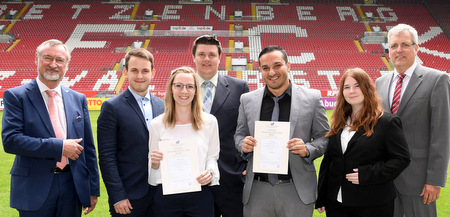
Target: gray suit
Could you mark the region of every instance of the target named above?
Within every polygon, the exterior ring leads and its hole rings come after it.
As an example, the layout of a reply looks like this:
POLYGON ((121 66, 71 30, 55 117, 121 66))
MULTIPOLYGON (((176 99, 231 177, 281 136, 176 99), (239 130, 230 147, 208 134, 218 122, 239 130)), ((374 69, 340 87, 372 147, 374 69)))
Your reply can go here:
MULTIPOLYGON (((305 142, 310 154, 309 158, 304 159, 297 155, 289 153, 289 165, 296 191, 301 200, 305 204, 311 204, 315 202, 317 193, 317 182, 316 171, 313 160, 323 155, 325 151, 328 139, 323 136, 328 132, 329 128, 326 115, 326 111, 323 105, 319 91, 305 88, 292 83, 292 90, 290 122, 290 139, 295 138, 300 138, 305 142)), ((239 110, 238 123, 235 136, 236 147, 242 154, 242 141, 247 136, 254 136, 255 121, 260 120, 261 109, 264 91, 264 87, 242 95, 239 110)), ((254 178, 254 174, 252 170, 253 164, 253 158, 250 156, 247 167, 247 175, 243 193, 243 205, 248 203, 254 178)))
MULTIPOLYGON (((400 194, 408 196, 420 196, 425 183, 426 184, 444 187, 446 182, 450 148, 450 95, 450 84, 448 74, 418 64, 412 75, 404 94, 401 99, 397 114, 401 118, 403 125, 403 130, 405 134, 411 154, 411 163, 395 181, 396 186, 400 194)), ((389 92, 393 77, 393 72, 376 79, 376 84, 379 94, 384 100, 383 106, 386 111, 390 111, 389 92)))

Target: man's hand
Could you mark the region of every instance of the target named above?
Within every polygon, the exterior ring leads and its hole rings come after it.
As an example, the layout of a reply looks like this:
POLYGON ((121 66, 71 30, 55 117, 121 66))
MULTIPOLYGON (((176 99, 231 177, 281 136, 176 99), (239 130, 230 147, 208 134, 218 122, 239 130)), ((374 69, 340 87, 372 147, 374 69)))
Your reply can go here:
POLYGON ((301 156, 302 157, 307 157, 309 156, 309 152, 303 140, 298 138, 294 138, 290 140, 289 139, 287 147, 293 154, 297 154, 301 156))
POLYGON ((63 141, 63 156, 64 156, 72 160, 77 160, 84 148, 80 145, 78 144, 84 139, 80 138, 78 139, 68 139, 63 141))
POLYGON ((98 202, 97 197, 98 196, 90 196, 90 198, 91 206, 89 207, 83 207, 84 211, 85 210, 84 214, 86 215, 88 214, 95 209, 97 202, 98 202))
POLYGON ((251 136, 247 136, 243 141, 242 145, 242 149, 243 153, 248 153, 253 152, 254 148, 256 145, 256 139, 255 139, 251 136))
POLYGON ((133 209, 133 206, 132 208, 131 204, 128 199, 125 199, 121 201, 114 205, 114 208, 116 213, 126 215, 124 214, 129 214, 131 213, 131 209, 133 209))
POLYGON ((423 203, 425 204, 429 204, 435 201, 439 198, 441 188, 438 186, 431 185, 427 184, 425 184, 421 194, 419 195, 423 197, 423 203))

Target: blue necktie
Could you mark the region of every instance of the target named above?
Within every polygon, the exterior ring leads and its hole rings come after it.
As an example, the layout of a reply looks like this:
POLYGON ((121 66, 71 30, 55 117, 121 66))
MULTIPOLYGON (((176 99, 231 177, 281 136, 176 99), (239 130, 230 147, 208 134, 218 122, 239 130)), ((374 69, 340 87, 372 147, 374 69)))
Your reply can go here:
POLYGON ((205 94, 203 100, 203 111, 209 113, 211 113, 210 112, 212 105, 212 82, 210 81, 206 81, 202 84, 206 87, 205 94))

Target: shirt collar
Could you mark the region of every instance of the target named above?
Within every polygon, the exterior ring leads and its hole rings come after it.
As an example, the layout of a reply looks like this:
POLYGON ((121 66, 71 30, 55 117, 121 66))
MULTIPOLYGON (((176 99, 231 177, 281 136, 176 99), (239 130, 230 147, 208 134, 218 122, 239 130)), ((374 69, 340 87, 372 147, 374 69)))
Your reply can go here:
MULTIPOLYGON (((263 97, 266 97, 267 95, 271 97, 275 97, 275 95, 271 92, 270 91, 267 86, 267 84, 264 89, 264 92, 263 97)), ((292 83, 289 79, 289 85, 288 87, 282 95, 285 94, 289 94, 287 95, 292 96, 292 83)))
MULTIPOLYGON (((417 66, 417 62, 414 62, 412 66, 407 69, 404 73, 407 77, 411 77, 414 71, 417 66)), ((394 70, 394 75, 396 78, 399 74, 397 70, 395 68, 394 70)))
MULTIPOLYGON (((218 79, 218 72, 208 81, 212 82, 215 87, 217 87, 218 79)), ((198 74, 197 72, 197 76, 199 80, 199 84, 202 85, 206 80, 202 78, 202 77, 198 75, 198 74)))
POLYGON ((62 97, 62 93, 61 86, 59 83, 56 88, 52 89, 48 88, 39 78, 38 76, 36 79, 37 84, 41 94, 42 94, 46 91, 48 90, 52 90, 56 91, 58 95, 62 97))
MULTIPOLYGON (((143 97, 136 93, 129 87, 128 88, 136 100, 137 101, 141 100, 143 97)), ((148 99, 149 101, 150 99, 150 94, 148 90, 144 98, 148 99)))

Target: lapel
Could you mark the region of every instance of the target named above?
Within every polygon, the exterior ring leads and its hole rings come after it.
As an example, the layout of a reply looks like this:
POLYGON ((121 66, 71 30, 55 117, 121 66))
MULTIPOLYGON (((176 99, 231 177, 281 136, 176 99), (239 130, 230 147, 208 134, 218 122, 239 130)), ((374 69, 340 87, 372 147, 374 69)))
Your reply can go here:
POLYGON ((219 74, 218 77, 218 81, 217 85, 216 92, 210 113, 214 115, 224 103, 231 91, 230 90, 228 87, 229 86, 228 82, 223 76, 219 74), (220 92, 220 94, 216 94, 219 92, 220 92))
POLYGON ((247 110, 251 113, 247 115, 249 116, 247 117, 254 117, 248 119, 249 123, 248 123, 250 135, 254 136, 255 121, 260 120, 260 117, 262 102, 264 90, 264 87, 256 90, 255 90, 252 98, 249 103, 251 104, 250 107, 251 109, 247 110))
POLYGON ((407 87, 406 86, 405 92, 402 97, 398 110, 397 115, 400 115, 405 107, 406 107, 406 105, 409 101, 423 80, 422 78, 423 74, 423 70, 421 70, 422 66, 418 64, 413 73, 407 87))
POLYGON ((337 145, 337 149, 339 150, 339 153, 343 155, 343 153, 341 139, 340 140, 343 131, 342 127, 338 132, 336 136, 333 138, 337 141, 335 141, 337 145))
POLYGON ((390 106, 391 108, 391 103, 389 100, 389 96, 392 82, 394 74, 392 70, 389 75, 387 75, 386 79, 383 79, 380 81, 381 83, 378 90, 379 93, 381 98, 384 99, 383 102, 383 108, 384 106, 385 111, 391 111, 390 106))
POLYGON ((124 98, 125 96, 126 101, 134 111, 135 112, 136 112, 140 119, 143 125, 147 128, 147 125, 143 115, 141 109, 138 104, 136 100, 128 88, 127 89, 124 93, 124 98))
POLYGON ((301 113, 299 104, 300 105, 302 105, 305 103, 302 103, 302 95, 299 91, 299 89, 297 85, 293 83, 292 84, 292 88, 291 105, 291 109, 289 118, 290 126, 290 137, 288 138, 293 138, 293 134, 298 121, 301 113))
POLYGON ((44 101, 42 95, 36 82, 36 80, 34 80, 29 83, 26 88, 27 90, 27 95, 29 99, 35 108, 41 119, 45 127, 51 136, 56 137, 53 129, 52 126, 48 111, 44 101))
POLYGON ((73 127, 72 120, 74 120, 79 116, 83 115, 79 112, 81 111, 76 110, 77 107, 71 105, 76 101, 74 98, 71 92, 71 90, 63 86, 61 86, 61 91, 64 107, 66 119, 67 132, 66 133, 66 138, 71 138, 72 133, 75 129, 73 127), (76 115, 75 117, 73 116, 76 115))
POLYGON ((156 100, 157 97, 151 94, 150 95, 150 102, 152 109, 152 118, 158 117, 157 116, 164 111, 164 107, 162 107, 156 102, 157 98, 156 100), (162 112, 161 111, 162 109, 162 112))
MULTIPOLYGON (((361 135, 365 133, 365 131, 362 126, 355 132, 355 133, 351 139, 350 140, 347 146, 346 152, 344 154, 345 156, 348 152, 349 154, 351 150, 354 146, 354 144, 361 135)), ((340 143, 340 136, 339 138, 339 145, 340 143)), ((342 145, 341 147, 341 153, 342 151, 342 145)), ((342 128, 340 132, 342 133, 342 128)))

